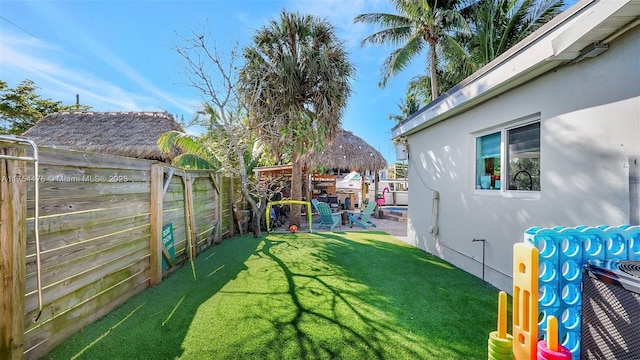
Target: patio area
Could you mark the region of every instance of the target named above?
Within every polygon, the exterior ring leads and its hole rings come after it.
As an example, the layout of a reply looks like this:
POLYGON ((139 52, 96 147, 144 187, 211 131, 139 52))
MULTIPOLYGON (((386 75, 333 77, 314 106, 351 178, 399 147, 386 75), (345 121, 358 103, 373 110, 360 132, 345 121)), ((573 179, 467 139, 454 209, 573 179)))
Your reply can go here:
MULTIPOLYGON (((313 215, 313 232, 357 232, 378 231, 387 233, 401 239, 407 236, 407 223, 386 219, 380 219, 371 217, 371 221, 376 224, 376 228, 370 227, 365 229, 355 225, 351 227, 348 225, 339 225, 335 227, 334 231, 329 230, 328 228, 324 227, 318 229, 317 225, 319 221, 319 215, 313 215)), ((284 225, 273 229, 272 233, 278 234, 289 233, 289 225, 288 219, 285 219, 284 225)), ((306 215, 301 216, 300 225, 298 231, 305 232, 308 230, 308 220, 306 215)))

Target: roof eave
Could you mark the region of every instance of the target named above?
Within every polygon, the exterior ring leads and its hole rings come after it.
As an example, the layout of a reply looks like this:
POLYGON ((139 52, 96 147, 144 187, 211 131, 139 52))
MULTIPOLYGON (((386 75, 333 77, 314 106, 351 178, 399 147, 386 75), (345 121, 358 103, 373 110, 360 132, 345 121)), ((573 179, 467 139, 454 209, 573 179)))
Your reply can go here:
POLYGON ((525 70, 519 71, 517 76, 507 76, 507 72, 502 72, 502 76, 497 76, 487 77, 480 79, 471 86, 464 87, 456 91, 432 107, 426 109, 415 116, 408 121, 404 122, 397 126, 392 130, 392 138, 403 136, 407 136, 454 116, 469 110, 475 107, 491 98, 498 96, 562 64, 562 62, 556 61, 549 61, 536 64, 525 70), (501 78, 506 76, 506 80, 501 78))

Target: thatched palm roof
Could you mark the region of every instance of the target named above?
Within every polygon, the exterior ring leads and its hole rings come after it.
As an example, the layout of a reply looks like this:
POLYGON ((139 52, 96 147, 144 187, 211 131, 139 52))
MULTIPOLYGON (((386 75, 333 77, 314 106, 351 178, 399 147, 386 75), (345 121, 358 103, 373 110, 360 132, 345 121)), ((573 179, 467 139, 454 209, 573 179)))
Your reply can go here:
POLYGON ((181 126, 176 122, 171 114, 164 112, 59 112, 45 116, 23 135, 35 141, 39 145, 138 158, 168 161, 178 155, 177 151, 165 155, 158 150, 157 140, 163 133, 174 130, 184 132, 181 126))
POLYGON ((327 144, 323 152, 311 152, 302 157, 309 168, 317 168, 322 167, 330 169, 347 169, 355 171, 363 171, 368 170, 377 171, 386 168, 387 162, 380 152, 367 143, 361 138, 346 130, 341 130, 331 143, 327 144))

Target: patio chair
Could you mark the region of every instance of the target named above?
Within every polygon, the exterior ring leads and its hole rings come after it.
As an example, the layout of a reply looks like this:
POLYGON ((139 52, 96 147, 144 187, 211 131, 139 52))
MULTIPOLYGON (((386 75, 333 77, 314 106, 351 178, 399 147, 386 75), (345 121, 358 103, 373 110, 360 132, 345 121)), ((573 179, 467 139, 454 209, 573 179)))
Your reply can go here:
POLYGON ((311 202, 311 203, 313 207, 316 211, 316 212, 320 212, 318 210, 318 206, 316 205, 320 202, 316 199, 312 199, 311 202))
POLYGON ((377 204, 373 201, 370 201, 364 209, 358 213, 349 213, 349 223, 352 228, 354 223, 359 226, 365 229, 369 226, 376 227, 376 224, 371 221, 370 218, 374 211, 377 204))
POLYGON ((336 225, 341 224, 342 216, 342 212, 338 212, 332 213, 330 207, 327 203, 319 202, 316 204, 316 208, 320 216, 320 221, 318 224, 318 229, 321 227, 329 227, 332 232, 336 225))

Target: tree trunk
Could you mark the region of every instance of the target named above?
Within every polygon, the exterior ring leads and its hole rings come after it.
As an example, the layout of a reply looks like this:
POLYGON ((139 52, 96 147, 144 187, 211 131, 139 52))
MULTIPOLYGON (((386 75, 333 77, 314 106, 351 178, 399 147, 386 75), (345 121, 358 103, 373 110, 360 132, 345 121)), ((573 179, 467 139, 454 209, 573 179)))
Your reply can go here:
POLYGON ((248 180, 245 172, 244 162, 241 162, 242 170, 240 174, 241 184, 241 192, 247 201, 250 205, 252 210, 253 234, 256 238, 262 237, 260 225, 261 215, 260 205, 256 203, 251 194, 248 188, 248 180), (258 226, 255 226, 257 220, 258 226))
MULTIPOLYGON (((291 187, 291 198, 294 200, 302 200, 302 169, 303 165, 299 158, 300 156, 296 153, 293 158, 292 170, 291 187)), ((290 225, 295 225, 299 228, 300 222, 300 205, 291 204, 290 209, 290 225)))
POLYGON ((258 209, 253 211, 252 223, 254 238, 259 238, 262 236, 261 229, 261 220, 266 208, 267 200, 266 196, 263 196, 260 200, 258 209))
POLYGON ((438 96, 438 91, 437 66, 436 46, 435 42, 429 41, 430 66, 431 88, 431 97, 433 102, 438 96))

